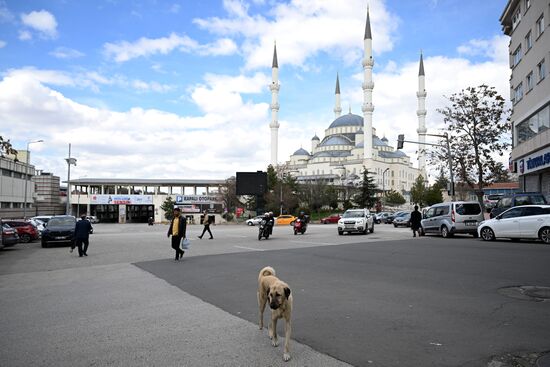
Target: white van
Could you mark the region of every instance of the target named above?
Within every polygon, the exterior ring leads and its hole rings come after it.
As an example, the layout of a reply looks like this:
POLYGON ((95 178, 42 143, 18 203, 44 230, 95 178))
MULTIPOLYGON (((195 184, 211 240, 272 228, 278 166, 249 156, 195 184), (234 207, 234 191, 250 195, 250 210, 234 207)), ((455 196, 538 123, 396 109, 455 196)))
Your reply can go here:
POLYGON ((445 238, 453 236, 456 233, 461 233, 470 234, 477 238, 478 236, 477 227, 484 219, 484 215, 480 204, 475 201, 460 201, 458 202, 449 202, 436 204, 430 207, 424 214, 421 223, 421 233, 436 233, 440 234, 445 238))

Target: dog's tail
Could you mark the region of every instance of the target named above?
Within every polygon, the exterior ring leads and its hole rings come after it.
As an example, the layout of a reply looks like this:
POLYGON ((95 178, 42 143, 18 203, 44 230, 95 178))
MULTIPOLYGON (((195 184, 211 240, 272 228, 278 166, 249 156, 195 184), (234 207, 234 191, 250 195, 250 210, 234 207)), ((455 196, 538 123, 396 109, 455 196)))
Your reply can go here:
POLYGON ((259 274, 259 278, 263 277, 264 276, 270 276, 268 275, 274 276, 276 275, 275 270, 271 267, 269 266, 262 268, 259 274))

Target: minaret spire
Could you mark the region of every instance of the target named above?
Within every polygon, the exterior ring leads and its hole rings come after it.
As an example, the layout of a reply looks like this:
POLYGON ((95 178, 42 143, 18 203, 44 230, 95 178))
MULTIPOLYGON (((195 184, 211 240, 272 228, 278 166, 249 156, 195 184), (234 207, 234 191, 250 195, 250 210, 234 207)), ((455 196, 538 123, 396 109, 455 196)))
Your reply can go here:
POLYGON ((341 116, 342 109, 341 106, 340 87, 339 82, 339 76, 337 72, 336 86, 335 89, 335 108, 334 106, 335 119, 341 116))
POLYGON ((372 37, 371 33, 369 9, 367 6, 367 13, 364 42, 364 57, 362 61, 364 72, 364 81, 362 86, 363 90, 363 103, 362 107, 364 122, 364 159, 372 159, 373 140, 372 116, 374 109, 372 102, 372 93, 374 86, 372 75, 372 71, 374 64, 374 60, 372 56, 372 37))
POLYGON ((426 147, 425 143, 427 130, 426 127, 425 120, 427 112, 425 108, 425 101, 427 94, 425 88, 425 79, 423 59, 422 50, 420 54, 417 97, 418 101, 417 117, 418 115, 418 127, 417 131, 418 135, 418 140, 420 143, 418 154, 419 168, 424 178, 427 178, 426 165, 426 147))
POLYGON ((272 117, 270 125, 271 133, 271 158, 270 162, 272 166, 276 167, 278 160, 278 127, 279 129, 278 116, 279 107, 278 98, 278 94, 280 87, 278 80, 278 64, 277 55, 276 44, 274 44, 274 48, 272 68, 272 84, 270 85, 270 89, 272 93, 272 101, 270 106, 271 110, 271 117, 272 117))

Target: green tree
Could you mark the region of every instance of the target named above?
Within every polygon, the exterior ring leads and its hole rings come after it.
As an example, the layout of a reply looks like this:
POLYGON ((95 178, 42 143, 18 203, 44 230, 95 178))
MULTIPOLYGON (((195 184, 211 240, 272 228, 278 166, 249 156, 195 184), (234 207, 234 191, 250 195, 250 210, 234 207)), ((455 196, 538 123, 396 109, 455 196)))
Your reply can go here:
POLYGON ((421 207, 424 206, 425 201, 426 183, 423 176, 419 175, 416 179, 410 191, 411 195, 411 201, 421 207))
POLYGON ((389 190, 386 194, 385 200, 387 204, 392 205, 401 205, 405 203, 406 201, 404 197, 398 192, 394 190, 389 190))
POLYGON ((430 206, 443 201, 443 197, 442 195, 440 186, 438 184, 434 184, 429 188, 425 191, 423 203, 427 206, 430 206))
POLYGON ((353 201, 361 208, 372 208, 375 204, 377 200, 376 196, 377 188, 376 184, 374 182, 374 178, 370 177, 370 174, 367 169, 363 166, 362 179, 361 186, 359 187, 358 192, 354 197, 353 201))
POLYGON ((5 140, 1 135, 0 138, 0 156, 3 157, 6 155, 14 155, 15 157, 15 161, 17 161, 17 157, 18 151, 13 148, 11 143, 9 139, 5 140))
POLYGON ((501 162, 495 162, 495 164, 489 169, 490 173, 487 179, 491 182, 511 182, 511 177, 510 172, 509 170, 505 168, 504 164, 501 162))
POLYGON ((441 167, 440 170, 439 174, 436 180, 435 185, 439 186, 442 189, 447 189, 449 181, 446 175, 443 167, 441 167))
POLYGON ((332 185, 328 185, 328 186, 325 191, 324 203, 334 210, 338 208, 338 204, 339 200, 338 190, 332 185))
POLYGON ((163 203, 162 202, 161 208, 164 212, 164 216, 166 220, 171 221, 173 217, 173 211, 175 203, 175 201, 171 198, 173 197, 168 196, 163 203))
POLYGON ((267 186, 268 186, 267 190, 269 191, 274 190, 279 180, 278 179, 278 174, 275 168, 270 164, 267 168, 267 186))
POLYGON ((225 207, 229 212, 234 212, 237 205, 242 205, 236 193, 236 178, 233 176, 225 180, 225 183, 221 187, 220 193, 225 207))
MULTIPOLYGON (((475 189, 479 202, 483 204, 483 187, 494 180, 491 174, 491 170, 496 164, 494 154, 503 155, 510 146, 509 111, 505 106, 505 99, 498 94, 494 87, 490 87, 486 85, 481 85, 477 87, 469 87, 447 98, 451 104, 437 111, 443 115, 448 132, 453 160, 454 170, 457 174, 459 180, 467 184, 470 188, 475 189)), ((448 155, 445 141, 441 142, 442 147, 436 148, 431 155, 431 161, 442 167, 448 165, 448 155)))

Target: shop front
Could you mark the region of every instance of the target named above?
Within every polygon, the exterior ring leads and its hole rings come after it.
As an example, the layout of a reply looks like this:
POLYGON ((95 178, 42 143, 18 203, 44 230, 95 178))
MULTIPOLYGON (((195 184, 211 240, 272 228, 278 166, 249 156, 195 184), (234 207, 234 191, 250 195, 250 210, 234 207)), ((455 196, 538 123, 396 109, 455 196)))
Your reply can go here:
POLYGON ((211 195, 176 195, 175 200, 176 206, 180 208, 183 214, 187 219, 188 223, 193 224, 198 224, 202 223, 204 212, 207 210, 211 223, 218 223, 222 220, 221 216, 223 212, 223 202, 221 196, 211 195))
POLYGON ((146 223, 149 217, 154 217, 153 195, 90 195, 90 211, 98 218, 100 222, 123 223, 146 223))
POLYGON ((522 157, 517 160, 517 168, 520 176, 519 180, 523 191, 530 192, 541 192, 546 196, 547 200, 550 199, 550 146, 539 150, 526 156, 522 157))

